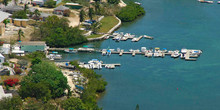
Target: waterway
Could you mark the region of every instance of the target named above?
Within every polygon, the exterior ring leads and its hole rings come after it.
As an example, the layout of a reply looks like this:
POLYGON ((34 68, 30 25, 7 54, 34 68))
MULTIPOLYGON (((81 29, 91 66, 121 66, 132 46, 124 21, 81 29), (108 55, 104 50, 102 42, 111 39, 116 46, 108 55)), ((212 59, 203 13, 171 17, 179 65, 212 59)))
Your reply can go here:
POLYGON ((218 110, 220 107, 220 86, 219 88, 220 80, 220 61, 219 57, 220 49, 220 33, 219 29, 220 23, 220 5, 216 4, 208 4, 198 3, 197 0, 142 0, 141 2, 146 11, 146 15, 131 23, 124 24, 118 31, 123 32, 129 32, 138 35, 146 34, 154 36, 155 40, 147 40, 143 39, 139 42, 133 43, 129 41, 117 43, 110 39, 103 41, 86 44, 101 49, 110 47, 111 48, 121 48, 126 50, 131 49, 139 49, 144 46, 147 47, 156 47, 167 48, 168 50, 172 50, 184 48, 197 49, 203 50, 203 54, 199 57, 197 61, 186 61, 179 59, 173 59, 168 56, 164 58, 149 58, 139 55, 133 57, 130 55, 122 55, 124 56, 113 55, 109 57, 96 53, 90 53, 64 54, 64 60, 74 60, 87 61, 96 58, 101 60, 105 63, 121 63, 122 66, 112 70, 104 69, 95 71, 99 74, 102 74, 108 83, 106 93, 99 100, 97 104, 105 110, 134 110, 136 105, 139 104, 141 110, 218 110))

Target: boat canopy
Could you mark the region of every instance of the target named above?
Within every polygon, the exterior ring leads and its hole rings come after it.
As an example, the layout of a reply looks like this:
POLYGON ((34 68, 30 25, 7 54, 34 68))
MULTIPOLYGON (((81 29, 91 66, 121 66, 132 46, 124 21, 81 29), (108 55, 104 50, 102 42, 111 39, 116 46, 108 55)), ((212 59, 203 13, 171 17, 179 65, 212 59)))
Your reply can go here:
POLYGON ((54 51, 51 53, 57 54, 59 52, 54 51))
POLYGON ((73 50, 75 48, 69 48, 69 50, 73 50))
POLYGON ((111 50, 107 50, 107 52, 111 52, 111 50))
POLYGON ((161 48, 157 47, 154 49, 158 50, 161 48))
POLYGON ((81 86, 75 85, 75 87, 79 89, 83 90, 85 89, 81 86))
POLYGON ((163 50, 167 50, 167 48, 163 48, 163 50))
POLYGON ((89 48, 87 47, 89 46, 85 45, 82 47, 89 48))

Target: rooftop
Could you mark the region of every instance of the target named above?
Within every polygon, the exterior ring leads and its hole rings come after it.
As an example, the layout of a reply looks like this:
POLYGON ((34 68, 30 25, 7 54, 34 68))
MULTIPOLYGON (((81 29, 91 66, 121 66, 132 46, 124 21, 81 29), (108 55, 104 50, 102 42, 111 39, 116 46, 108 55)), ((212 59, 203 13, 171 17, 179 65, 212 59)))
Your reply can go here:
POLYGON ((46 42, 44 41, 23 41, 25 42, 20 42, 17 44, 24 45, 46 45, 46 42))
POLYGON ((7 12, 0 11, 0 16, 1 14, 0 18, 0 22, 1 22, 8 18, 11 14, 9 13, 5 13, 7 12))
POLYGON ((57 11, 55 10, 64 10, 62 11, 67 10, 69 9, 69 8, 62 5, 58 7, 57 7, 53 10, 57 11))

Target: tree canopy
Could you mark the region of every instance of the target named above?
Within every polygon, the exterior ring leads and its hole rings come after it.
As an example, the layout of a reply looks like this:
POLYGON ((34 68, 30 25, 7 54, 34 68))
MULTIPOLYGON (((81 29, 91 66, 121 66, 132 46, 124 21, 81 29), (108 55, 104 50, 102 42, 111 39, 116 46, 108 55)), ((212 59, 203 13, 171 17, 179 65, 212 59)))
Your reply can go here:
POLYGON ((26 11, 22 10, 20 11, 14 12, 12 16, 12 18, 25 19, 27 19, 28 18, 26 14, 26 11))
POLYGON ((20 84, 21 84, 21 89, 20 87, 19 94, 20 94, 22 98, 30 97, 34 97, 38 99, 42 99, 46 100, 50 98, 50 93, 51 95, 51 97, 54 98, 60 97, 64 95, 64 91, 69 87, 67 84, 67 79, 62 73, 59 69, 58 71, 56 67, 54 64, 47 62, 41 62, 41 63, 33 65, 31 70, 28 75, 24 77, 20 84), (34 90, 29 90, 32 89, 34 90), (40 87, 37 87, 38 86, 40 87))
POLYGON ((61 103, 63 109, 66 110, 86 110, 85 106, 82 101, 78 98, 70 98, 68 99, 63 102, 62 101, 62 105, 61 103))
POLYGON ((81 31, 77 28, 69 27, 69 21, 65 18, 60 18, 56 16, 51 16, 47 18, 45 22, 43 22, 40 26, 40 30, 42 39, 44 39, 49 46, 52 47, 63 47, 72 46, 74 45, 83 43, 87 41, 87 39, 82 35, 82 31, 81 31))
POLYGON ((127 6, 121 9, 121 10, 117 15, 123 22, 127 22, 135 20, 137 17, 145 14, 145 12, 144 8, 139 5, 138 5, 134 3, 130 2, 127 6))

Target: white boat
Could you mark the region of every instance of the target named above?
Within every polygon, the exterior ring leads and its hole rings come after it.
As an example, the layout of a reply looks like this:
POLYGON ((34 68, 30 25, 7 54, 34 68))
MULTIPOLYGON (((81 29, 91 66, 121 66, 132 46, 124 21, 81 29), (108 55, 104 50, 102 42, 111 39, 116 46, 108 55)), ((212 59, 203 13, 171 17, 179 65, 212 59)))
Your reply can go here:
POLYGON ((135 4, 140 5, 142 4, 139 2, 134 2, 135 4))
POLYGON ((130 41, 135 42, 137 41, 137 38, 134 38, 130 41))
POLYGON ((74 48, 71 48, 63 50, 68 53, 77 53, 77 50, 72 49, 74 48))
POLYGON ((217 1, 218 4, 220 4, 220 1, 217 1))

